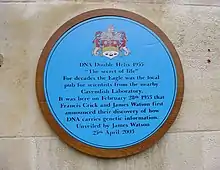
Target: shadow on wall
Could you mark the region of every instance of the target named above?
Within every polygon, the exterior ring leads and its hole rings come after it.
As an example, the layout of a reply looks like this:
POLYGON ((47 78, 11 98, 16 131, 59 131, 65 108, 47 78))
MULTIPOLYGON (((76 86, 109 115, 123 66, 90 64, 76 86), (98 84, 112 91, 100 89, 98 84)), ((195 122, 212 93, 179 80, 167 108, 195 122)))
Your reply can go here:
POLYGON ((4 59, 2 54, 0 54, 0 67, 2 67, 3 63, 3 61, 4 59))

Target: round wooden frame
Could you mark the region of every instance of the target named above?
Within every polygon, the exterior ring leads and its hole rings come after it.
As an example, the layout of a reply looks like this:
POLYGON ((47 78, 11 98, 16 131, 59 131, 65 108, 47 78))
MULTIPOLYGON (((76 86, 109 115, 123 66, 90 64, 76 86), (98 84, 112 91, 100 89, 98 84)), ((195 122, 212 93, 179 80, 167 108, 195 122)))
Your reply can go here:
POLYGON ((111 9, 98 9, 86 12, 75 17, 71 19, 62 25, 52 36, 47 43, 43 50, 38 63, 36 77, 36 90, 38 102, 42 112, 45 118, 51 127, 57 134, 62 140, 70 146, 82 152, 93 156, 105 158, 118 158, 132 155, 140 152, 145 150, 150 147, 163 137, 175 120, 177 116, 181 106, 183 97, 184 89, 184 79, 182 67, 179 57, 174 47, 171 42, 165 34, 155 25, 151 22, 145 18, 137 14, 128 11, 117 9, 111 9), (52 115, 50 111, 47 103, 45 98, 44 89, 44 71, 48 56, 53 47, 58 39, 68 30, 75 25, 86 20, 101 16, 117 16, 127 18, 133 20, 142 24, 151 29, 163 42, 167 47, 172 57, 176 68, 178 81, 177 86, 177 94, 175 102, 171 112, 168 118, 158 131, 153 134, 152 136, 141 142, 137 144, 130 146, 126 148, 116 149, 106 149, 96 148, 83 143, 72 137, 62 128, 61 128, 52 115))

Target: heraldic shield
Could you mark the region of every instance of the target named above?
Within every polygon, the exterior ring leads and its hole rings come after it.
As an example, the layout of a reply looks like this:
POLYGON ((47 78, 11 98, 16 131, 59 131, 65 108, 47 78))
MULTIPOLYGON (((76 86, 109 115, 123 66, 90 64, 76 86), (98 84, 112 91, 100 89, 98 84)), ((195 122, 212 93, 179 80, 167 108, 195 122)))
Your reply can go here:
POLYGON ((93 41, 94 46, 95 46, 92 53, 96 56, 103 56, 107 57, 111 59, 120 55, 127 56, 130 54, 130 50, 126 47, 127 39, 125 32, 121 31, 120 32, 116 32, 113 25, 110 26, 109 26, 106 32, 98 31, 95 33, 95 37, 93 41))

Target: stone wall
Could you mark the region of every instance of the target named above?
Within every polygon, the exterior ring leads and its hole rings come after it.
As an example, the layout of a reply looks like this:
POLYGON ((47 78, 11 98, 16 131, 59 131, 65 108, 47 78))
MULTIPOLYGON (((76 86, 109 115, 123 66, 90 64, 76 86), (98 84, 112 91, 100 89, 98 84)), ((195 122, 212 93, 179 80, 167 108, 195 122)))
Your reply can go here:
POLYGON ((39 0, 0 0, 0 53, 4 58, 4 62, 0 69, 0 170, 220 170, 220 46, 220 0, 123 0, 115 1, 89 0, 85 1, 39 0), (164 138, 151 148, 137 155, 121 159, 111 160, 100 159, 88 156, 70 148, 58 139, 57 135, 51 130, 41 114, 35 95, 35 76, 37 63, 44 45, 57 28, 71 18, 85 11, 103 7, 109 7, 130 10, 146 17, 160 27, 168 36, 175 46, 180 56, 183 66, 185 78, 185 91, 183 104, 177 120, 164 138))

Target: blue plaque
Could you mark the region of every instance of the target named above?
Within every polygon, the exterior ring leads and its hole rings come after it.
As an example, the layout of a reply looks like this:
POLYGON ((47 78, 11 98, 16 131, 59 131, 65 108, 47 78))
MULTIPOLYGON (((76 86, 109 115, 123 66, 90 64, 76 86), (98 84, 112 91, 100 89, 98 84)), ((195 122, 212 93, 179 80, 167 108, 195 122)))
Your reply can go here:
MULTIPOLYGON (((40 86, 44 103, 41 107, 46 107, 46 111, 45 115, 50 124, 64 141, 77 149, 85 152, 89 154, 101 157, 118 157, 127 156, 142 150, 137 148, 142 144, 147 147, 155 142, 154 137, 157 141, 168 129, 173 122, 179 110, 182 101, 183 89, 183 77, 181 65, 177 54, 171 43, 161 31, 149 21, 139 16, 140 20, 135 18, 136 14, 119 10, 118 16, 111 9, 101 10, 101 15, 99 10, 91 11, 91 17, 85 14, 80 14, 85 18, 82 20, 75 18, 59 29, 53 36, 56 40, 51 38, 44 50, 42 56, 44 65, 39 64, 38 69, 42 70, 38 77, 42 80, 37 81, 37 87, 40 86), (111 151, 116 151, 121 152, 113 156, 111 151), (88 147, 88 150, 78 149, 82 146, 88 147), (123 154, 126 149, 131 149, 131 152, 123 154), (105 152, 104 154, 96 152, 99 151, 105 152), (75 143, 79 142, 80 146, 75 143), (53 123, 50 122, 52 118, 53 123)), ((38 96, 40 103, 42 98, 38 96)))

